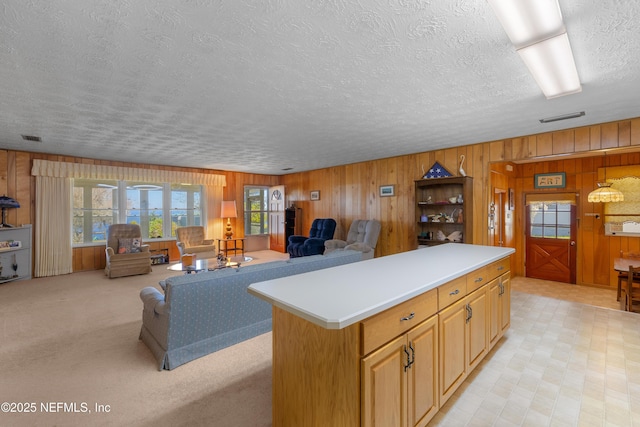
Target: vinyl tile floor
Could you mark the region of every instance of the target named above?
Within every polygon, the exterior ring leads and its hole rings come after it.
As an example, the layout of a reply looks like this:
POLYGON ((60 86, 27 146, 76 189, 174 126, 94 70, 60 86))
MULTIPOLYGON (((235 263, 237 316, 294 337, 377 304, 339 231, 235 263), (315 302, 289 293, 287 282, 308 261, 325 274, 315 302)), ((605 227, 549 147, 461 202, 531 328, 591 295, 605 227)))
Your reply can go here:
POLYGON ((511 324, 505 335, 470 375, 429 424, 433 426, 536 426, 640 426, 640 314, 620 311, 615 291, 516 277, 512 281, 511 324))

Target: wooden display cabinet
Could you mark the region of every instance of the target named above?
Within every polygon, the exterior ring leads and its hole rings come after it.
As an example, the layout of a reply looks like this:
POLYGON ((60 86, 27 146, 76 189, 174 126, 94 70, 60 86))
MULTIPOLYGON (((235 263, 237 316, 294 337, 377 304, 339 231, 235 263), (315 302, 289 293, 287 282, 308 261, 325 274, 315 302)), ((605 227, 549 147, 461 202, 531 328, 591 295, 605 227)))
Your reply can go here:
POLYGON ((417 225, 416 229, 417 233, 418 244, 428 246, 452 242, 446 238, 456 231, 462 233, 461 239, 453 242, 467 243, 473 243, 473 226, 472 222, 473 216, 472 208, 473 204, 473 177, 447 177, 443 178, 422 179, 415 181, 415 195, 416 203, 415 214, 417 225))

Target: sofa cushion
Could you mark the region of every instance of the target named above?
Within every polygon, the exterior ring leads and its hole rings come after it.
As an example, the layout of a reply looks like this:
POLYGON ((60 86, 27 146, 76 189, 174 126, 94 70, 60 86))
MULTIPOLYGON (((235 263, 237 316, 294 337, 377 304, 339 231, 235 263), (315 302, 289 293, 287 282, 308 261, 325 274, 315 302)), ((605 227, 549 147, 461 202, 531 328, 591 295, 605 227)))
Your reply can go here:
POLYGON ((141 252, 141 247, 142 243, 140 238, 119 238, 118 241, 118 254, 129 253, 136 253, 141 252))

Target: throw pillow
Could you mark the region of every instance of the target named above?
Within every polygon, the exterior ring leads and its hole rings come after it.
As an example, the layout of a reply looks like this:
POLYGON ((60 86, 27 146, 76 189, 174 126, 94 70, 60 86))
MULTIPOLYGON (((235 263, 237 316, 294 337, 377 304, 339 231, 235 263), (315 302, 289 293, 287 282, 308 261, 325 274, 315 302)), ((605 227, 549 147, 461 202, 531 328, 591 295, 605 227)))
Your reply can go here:
POLYGON ((141 238, 124 238, 118 240, 118 254, 129 253, 136 253, 141 252, 141 238))

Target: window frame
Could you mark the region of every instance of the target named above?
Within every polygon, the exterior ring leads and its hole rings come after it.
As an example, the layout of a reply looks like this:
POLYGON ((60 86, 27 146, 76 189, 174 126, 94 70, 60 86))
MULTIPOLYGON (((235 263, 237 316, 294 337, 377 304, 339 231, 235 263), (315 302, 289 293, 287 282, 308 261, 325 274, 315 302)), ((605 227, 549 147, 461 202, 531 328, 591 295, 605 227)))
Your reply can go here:
POLYGON ((269 235, 269 208, 268 204, 269 190, 270 186, 252 185, 245 185, 243 193, 243 208, 244 230, 245 236, 260 236, 269 235), (261 204, 261 209, 257 210, 250 209, 249 194, 250 190, 261 190, 261 195, 257 197, 264 197, 261 204), (253 223, 251 220, 251 216, 255 214, 261 214, 261 219, 259 225, 260 233, 253 233, 252 230, 253 223))
MULTIPOLYGON (((77 178, 71 180, 74 195, 76 187, 91 188, 97 188, 100 183, 108 182, 117 186, 113 189, 116 196, 112 203, 113 221, 106 226, 104 240, 95 240, 87 241, 85 237, 82 242, 75 242, 76 220, 76 209, 74 196, 72 195, 71 207, 72 233, 70 237, 72 247, 93 246, 106 243, 107 231, 109 225, 117 223, 133 223, 128 220, 129 202, 119 203, 123 200, 128 201, 127 193, 128 186, 135 185, 147 185, 159 187, 162 191, 161 213, 162 223, 161 234, 157 237, 149 237, 150 223, 145 223, 141 215, 138 223, 141 227, 143 241, 147 242, 175 240, 175 229, 182 224, 174 223, 172 212, 179 210, 184 210, 192 212, 185 214, 187 225, 202 225, 207 223, 206 204, 204 200, 205 192, 204 186, 199 184, 163 183, 159 183, 117 180, 105 180, 77 178), (186 191, 192 186, 191 197, 187 193, 187 209, 178 209, 172 206, 174 191, 177 187, 186 191), (78 181, 95 183, 94 186, 85 185, 77 186, 78 181), (197 201, 200 206, 195 206, 197 201), (198 192, 200 196, 195 196, 198 192)), ((87 227, 92 227, 92 223, 88 224, 85 218, 82 222, 82 234, 86 236, 87 227)), ((83 207, 83 213, 95 210, 83 207)), ((86 206, 86 195, 83 195, 83 206, 86 206)), ((137 207, 134 211, 142 211, 137 207)), ((91 235, 93 239, 94 232, 92 230, 91 235)), ((155 210, 156 213, 158 206, 154 206, 155 210)))

